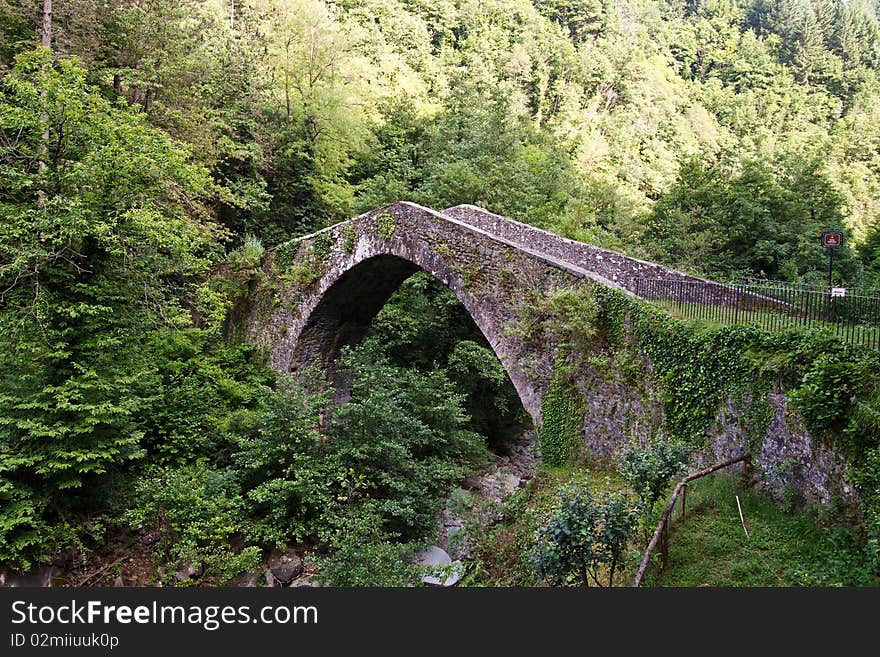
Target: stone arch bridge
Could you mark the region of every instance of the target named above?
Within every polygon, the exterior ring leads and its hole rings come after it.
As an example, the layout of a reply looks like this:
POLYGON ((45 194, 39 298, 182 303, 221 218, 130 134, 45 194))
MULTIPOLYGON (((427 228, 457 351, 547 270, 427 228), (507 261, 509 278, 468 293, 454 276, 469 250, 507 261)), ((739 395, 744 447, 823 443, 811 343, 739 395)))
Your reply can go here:
MULTIPOLYGON (((535 344, 520 337, 515 329, 522 319, 531 292, 542 294, 559 287, 576 285, 587 279, 634 294, 637 279, 700 280, 685 273, 586 244, 576 242, 466 204, 438 212, 412 203, 397 202, 279 246, 268 254, 264 271, 272 284, 261 286, 249 310, 245 328, 248 341, 268 348, 271 366, 281 372, 293 372, 317 362, 334 379, 334 363, 342 347, 358 343, 365 335, 371 322, 402 281, 421 269, 438 278, 456 295, 494 350, 518 393, 523 406, 539 427, 541 423, 541 399, 551 380, 557 346, 535 344)), ((718 284, 722 296, 727 289, 718 284)))

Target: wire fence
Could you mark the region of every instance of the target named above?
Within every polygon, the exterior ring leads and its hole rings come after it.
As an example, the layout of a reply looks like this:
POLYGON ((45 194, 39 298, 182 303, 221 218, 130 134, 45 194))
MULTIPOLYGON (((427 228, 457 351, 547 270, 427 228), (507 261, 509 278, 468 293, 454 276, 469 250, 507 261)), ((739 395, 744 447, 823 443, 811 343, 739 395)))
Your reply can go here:
POLYGON ((634 291, 638 297, 659 303, 679 316, 722 324, 751 324, 773 331, 795 328, 827 328, 847 342, 880 349, 880 293, 850 288, 832 288, 808 284, 746 279, 740 282, 723 284, 710 281, 636 278, 634 291))

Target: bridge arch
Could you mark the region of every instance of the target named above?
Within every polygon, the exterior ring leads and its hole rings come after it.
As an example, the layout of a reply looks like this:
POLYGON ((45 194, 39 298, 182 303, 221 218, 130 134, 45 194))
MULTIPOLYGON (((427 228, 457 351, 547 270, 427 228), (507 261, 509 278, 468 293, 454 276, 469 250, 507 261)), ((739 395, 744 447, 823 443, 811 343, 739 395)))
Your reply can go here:
MULTIPOLYGON (((575 242, 468 205, 438 212, 410 203, 395 203, 269 250, 243 310, 245 339, 268 350, 270 365, 283 374, 317 362, 330 372, 341 347, 361 341, 374 317, 402 282, 421 269, 439 279, 454 293, 496 353, 536 427, 542 427, 541 402, 553 379, 553 366, 559 353, 552 330, 544 332, 540 318, 529 312, 536 301, 558 288, 581 285, 585 278, 637 295, 640 280, 691 281, 713 289, 715 299, 733 303, 732 288, 587 244, 575 242)), ((653 427, 661 426, 663 407, 645 403, 644 392, 617 381, 605 381, 599 372, 578 373, 585 404, 580 424, 589 451, 608 454, 629 433, 648 439, 653 427)), ((764 438, 764 445, 771 445, 769 464, 781 448, 787 454, 793 440, 809 457, 827 462, 828 454, 814 450, 811 436, 786 430, 782 419, 764 438)), ((777 419, 786 417, 784 396, 774 392, 767 399, 778 408, 777 419)), ((725 414, 732 406, 721 407, 718 424, 725 432, 730 425, 725 414)), ((740 427, 727 436, 736 445, 747 432, 740 427)), ((823 500, 831 482, 827 476, 818 485, 823 500)), ((713 440, 714 450, 720 458, 726 441, 713 440)))
POLYGON ((269 254, 263 268, 264 281, 251 301, 246 330, 249 341, 268 348, 272 367, 288 373, 319 362, 332 377, 333 364, 342 347, 355 344, 364 337, 372 320, 402 282, 418 270, 426 271, 444 283, 461 302, 498 357, 535 425, 541 427, 541 399, 551 382, 558 346, 531 340, 521 326, 534 297, 590 279, 625 291, 638 276, 687 277, 682 273, 588 245, 574 242, 471 206, 461 206, 441 212, 400 201, 274 248, 269 254))
MULTIPOLYGON (((456 296, 501 362, 525 409, 534 420, 540 416, 540 391, 517 363, 519 351, 505 334, 508 326, 487 303, 471 290, 475 287, 469 277, 479 275, 474 267, 469 268, 453 255, 450 246, 432 244, 421 235, 414 236, 402 230, 386 239, 370 230, 369 222, 362 220, 326 229, 332 244, 340 244, 340 249, 331 249, 327 268, 297 296, 294 321, 285 323, 291 344, 284 355, 286 363, 276 362, 275 367, 292 373, 318 362, 334 383, 344 385, 334 367, 342 347, 358 345, 366 335, 373 320, 404 281, 418 271, 425 271, 440 281, 456 296), (344 247, 346 235, 354 227, 357 234, 347 253, 344 247)), ((307 238, 311 245, 328 239, 320 234, 307 238)), ((309 247, 300 246, 302 259, 310 260, 309 247)))
POLYGON ((246 329, 250 341, 268 347, 271 365, 280 372, 295 372, 318 362, 333 380, 335 360, 343 346, 358 344, 364 337, 373 319, 405 279, 420 270, 430 273, 452 291, 486 339, 506 371, 527 413, 540 426, 542 392, 549 374, 547 352, 551 347, 530 345, 512 330, 520 322, 526 289, 538 290, 579 280, 583 276, 551 264, 481 230, 411 203, 396 203, 281 246, 269 254, 264 270, 268 283, 256 291, 246 329))

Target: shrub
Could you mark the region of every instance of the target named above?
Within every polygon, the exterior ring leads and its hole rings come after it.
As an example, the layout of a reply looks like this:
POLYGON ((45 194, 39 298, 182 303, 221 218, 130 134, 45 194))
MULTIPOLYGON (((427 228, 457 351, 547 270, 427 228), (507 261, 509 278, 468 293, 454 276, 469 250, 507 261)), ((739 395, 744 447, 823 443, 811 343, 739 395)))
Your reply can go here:
POLYGON ((539 576, 555 586, 567 585, 588 586, 591 580, 598 586, 612 586, 616 570, 624 564, 628 542, 642 509, 625 493, 609 493, 595 499, 585 483, 574 487, 562 495, 559 508, 547 524, 539 529, 532 555, 532 563, 539 576))
POLYGON ((249 517, 247 532, 251 539, 281 544, 291 537, 303 538, 315 533, 315 522, 323 515, 331 513, 343 491, 352 484, 348 474, 334 457, 330 446, 323 445, 319 427, 321 415, 327 405, 327 395, 314 392, 319 383, 316 378, 304 375, 296 379, 283 378, 275 390, 266 389, 254 414, 235 428, 237 451, 234 457, 249 517))
POLYGON ((135 487, 135 504, 123 515, 123 521, 137 529, 150 529, 158 531, 160 535, 156 548, 159 557, 166 559, 170 567, 177 568, 188 565, 203 565, 207 574, 229 575, 229 565, 237 563, 242 567, 253 567, 253 549, 242 559, 234 560, 234 553, 229 546, 229 539, 241 531, 243 504, 238 485, 232 473, 213 469, 203 463, 179 467, 155 468, 147 471, 135 487))
POLYGON ((349 514, 343 526, 339 528, 332 541, 335 547, 332 553, 317 562, 321 573, 319 578, 331 586, 352 587, 398 587, 415 585, 419 580, 419 571, 411 562, 416 548, 415 544, 395 542, 382 528, 383 521, 381 515, 369 505, 349 514))
POLYGON ((618 471, 621 476, 640 497, 646 511, 650 511, 663 494, 672 477, 685 471, 692 449, 681 443, 658 437, 647 446, 635 444, 628 446, 621 454, 618 461, 618 471))
POLYGON ((262 242, 255 236, 251 234, 245 234, 242 245, 230 253, 228 257, 228 261, 233 268, 244 270, 254 270, 258 268, 262 262, 265 252, 262 242))

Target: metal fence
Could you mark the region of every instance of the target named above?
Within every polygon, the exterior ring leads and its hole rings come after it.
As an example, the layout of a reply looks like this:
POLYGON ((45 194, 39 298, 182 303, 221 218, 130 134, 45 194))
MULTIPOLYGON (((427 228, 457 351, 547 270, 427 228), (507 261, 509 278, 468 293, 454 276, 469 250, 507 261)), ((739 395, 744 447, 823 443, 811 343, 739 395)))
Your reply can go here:
POLYGON ((641 298, 658 302, 675 314, 685 318, 703 320, 720 324, 752 324, 771 331, 793 328, 813 328, 826 327, 845 341, 880 349, 880 293, 849 288, 830 288, 816 285, 748 279, 735 283, 721 283, 706 281, 643 278, 635 281, 634 292, 641 298))

